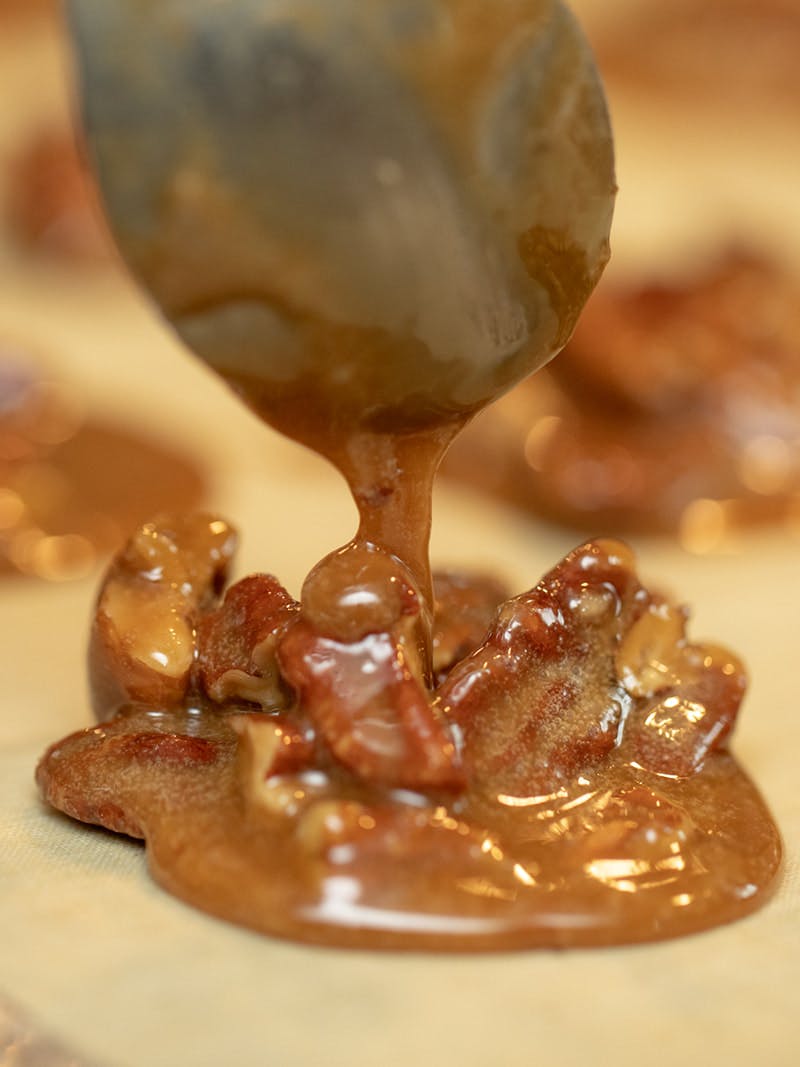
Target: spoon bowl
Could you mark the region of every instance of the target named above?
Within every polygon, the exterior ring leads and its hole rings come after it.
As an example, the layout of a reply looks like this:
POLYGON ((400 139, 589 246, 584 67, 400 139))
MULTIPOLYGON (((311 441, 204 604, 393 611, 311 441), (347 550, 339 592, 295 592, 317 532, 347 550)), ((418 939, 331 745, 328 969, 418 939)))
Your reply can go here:
POLYGON ((125 259, 191 349, 226 378, 263 417, 294 437, 299 423, 346 424, 384 433, 461 421, 543 363, 563 346, 605 263, 615 187, 611 136, 605 102, 591 56, 574 19, 556 0, 68 0, 86 129, 112 231, 125 259))

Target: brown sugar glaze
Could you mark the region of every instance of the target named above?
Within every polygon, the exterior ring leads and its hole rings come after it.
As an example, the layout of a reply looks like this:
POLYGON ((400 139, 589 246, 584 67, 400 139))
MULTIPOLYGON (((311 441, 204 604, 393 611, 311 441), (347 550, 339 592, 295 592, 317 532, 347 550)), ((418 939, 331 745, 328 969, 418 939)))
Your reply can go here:
MULTIPOLYGON (((745 688, 741 664, 723 650, 687 642, 684 613, 640 585, 627 547, 598 540, 575 550, 528 593, 510 599, 494 582, 447 574, 431 580, 428 559, 432 483, 441 455, 464 421, 563 345, 605 261, 613 186, 610 143, 594 83, 587 78, 559 112, 559 89, 576 74, 573 29, 562 53, 549 46, 540 102, 543 116, 577 114, 576 135, 521 138, 520 186, 541 181, 515 216, 503 215, 505 172, 480 172, 501 146, 464 140, 460 108, 485 122, 487 139, 496 129, 486 84, 498 71, 470 53, 478 4, 442 2, 426 35, 437 44, 430 56, 411 47, 391 58, 424 91, 447 151, 433 156, 402 123, 385 123, 402 148, 423 154, 427 190, 469 153, 471 226, 449 215, 450 201, 416 203, 417 233, 434 226, 446 260, 432 290, 414 286, 414 272, 428 270, 426 255, 403 243, 403 212, 380 215, 381 232, 399 240, 386 260, 364 258, 359 226, 375 207, 369 183, 346 190, 331 220, 276 237, 220 172, 215 179, 186 167, 157 197, 161 213, 154 231, 122 239, 126 253, 183 336, 266 421, 333 461, 348 481, 361 517, 356 537, 313 568, 297 601, 269 575, 251 575, 224 590, 235 538, 221 519, 168 517, 143 526, 111 566, 98 601, 89 650, 94 709, 100 724, 51 746, 36 771, 43 797, 76 818, 146 839, 151 870, 162 885, 203 910, 267 933, 344 946, 462 950, 621 943, 675 936, 742 916, 767 898, 781 859, 778 836, 760 797, 723 748, 745 688), (577 152, 569 167, 532 164, 543 142, 547 152, 577 152), (471 86, 456 108, 446 89, 453 71, 471 86), (352 227, 340 246, 340 213, 352 227)), ((524 45, 564 15, 556 4, 494 5, 499 40, 524 45)), ((368 147, 368 178, 382 153, 383 126, 347 131, 356 149, 368 147)), ((201 160, 215 154, 198 128, 201 160)), ((398 164, 378 169, 393 185, 398 164)), ((438 264, 436 239, 423 250, 438 264)), ((323 139, 319 166, 331 166, 323 139)))
POLYGON ((220 600, 234 537, 225 522, 200 518, 145 526, 113 565, 101 594, 90 647, 97 726, 60 741, 46 753, 36 774, 46 800, 76 818, 146 839, 151 870, 162 885, 200 908, 267 933, 336 945, 460 950, 625 943, 678 936, 741 917, 768 899, 780 864, 780 839, 762 799, 725 748, 746 685, 742 665, 725 650, 685 639, 685 612, 640 586, 629 549, 616 541, 591 542, 567 556, 531 592, 510 599, 493 581, 437 575, 433 647, 434 684, 427 685, 419 642, 421 603, 407 568, 385 551, 356 544, 325 560, 307 579, 299 605, 270 576, 254 575, 231 586, 220 600))

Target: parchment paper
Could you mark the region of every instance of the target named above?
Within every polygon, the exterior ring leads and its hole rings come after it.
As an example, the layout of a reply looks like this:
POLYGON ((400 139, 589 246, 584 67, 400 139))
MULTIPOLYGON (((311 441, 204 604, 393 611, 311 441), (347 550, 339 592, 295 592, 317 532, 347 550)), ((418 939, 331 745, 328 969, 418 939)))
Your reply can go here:
MULTIPOLYGON (((747 920, 682 942, 608 951, 453 957, 323 951, 262 938, 198 914, 161 892, 148 878, 140 845, 75 824, 41 806, 31 778, 38 755, 53 739, 88 723, 82 650, 97 576, 66 586, 6 581, 0 591, 0 989, 15 1024, 0 1032, 0 1064, 88 1063, 109 1067, 242 1064, 299 1065, 565 1065, 769 1064, 779 1067, 800 1063, 800 793, 796 769, 800 745, 798 703, 800 542, 787 531, 743 537, 726 555, 697 559, 666 543, 639 543, 642 572, 695 606, 692 633, 721 641, 745 654, 753 679, 733 747, 769 800, 785 838, 787 861, 780 889, 769 907, 747 920), (22 1059, 24 1042, 38 1050, 33 1060, 22 1059)), ((89 403, 195 451, 213 474, 212 505, 238 524, 244 536, 240 570, 273 569, 294 592, 316 558, 350 537, 355 516, 339 480, 322 463, 262 429, 163 333, 128 283, 117 276, 44 267, 4 245, 0 257, 0 334, 33 342, 57 370, 79 383, 89 403)), ((444 488, 437 497, 433 553, 435 561, 496 567, 520 588, 532 584, 577 538, 510 515, 468 494, 444 488)), ((650 126, 635 143, 626 136, 643 117, 634 105, 618 118, 622 190, 619 239, 623 267, 650 253, 657 235, 668 246, 660 175, 643 187, 637 180, 659 135, 650 126)), ((42 112, 61 113, 60 51, 27 42, 29 62, 0 63, 0 101, 8 111, 24 85, 40 87, 42 112)), ((696 170, 708 184, 726 168, 730 150, 709 145, 696 170)), ((737 213, 741 198, 720 196, 712 230, 737 213)), ((685 217, 704 215, 689 194, 701 184, 685 176, 676 184, 687 198, 685 217)), ((685 232, 670 247, 685 254, 685 232)), ((7 151, 13 115, 0 148, 7 151)))

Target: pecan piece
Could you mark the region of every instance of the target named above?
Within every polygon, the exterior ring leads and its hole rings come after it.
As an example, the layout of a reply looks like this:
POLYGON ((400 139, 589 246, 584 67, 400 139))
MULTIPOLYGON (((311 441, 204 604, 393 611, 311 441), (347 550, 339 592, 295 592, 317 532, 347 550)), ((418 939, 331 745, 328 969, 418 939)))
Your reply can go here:
POLYGON ((123 715, 110 722, 72 734, 49 748, 37 766, 36 779, 43 797, 48 803, 76 819, 135 837, 145 837, 142 816, 152 803, 164 809, 166 798, 177 789, 175 785, 178 774, 192 776, 197 770, 213 769, 219 757, 218 743, 213 740, 164 731, 142 729, 140 724, 129 723, 123 715))
POLYGON ((408 667, 401 645, 391 633, 372 634, 354 643, 343 643, 320 635, 307 621, 300 621, 284 637, 278 649, 282 673, 299 694, 300 706, 310 717, 338 761, 364 779, 386 785, 416 788, 461 789, 464 783, 452 737, 431 706, 426 689, 408 667))
POLYGON ((636 697, 651 697, 656 693, 677 683, 681 676, 687 611, 659 598, 652 598, 646 609, 623 636, 615 657, 615 668, 627 691, 636 697))
POLYGON ((509 593, 504 583, 489 575, 470 575, 447 571, 434 573, 435 609, 433 627, 433 671, 437 683, 441 683, 453 667, 482 644, 502 603, 508 599, 509 593))
POLYGON ((236 535, 223 520, 203 515, 187 517, 164 518, 143 525, 112 562, 100 591, 90 637, 89 668, 93 706, 97 719, 107 718, 126 702, 141 702, 156 708, 179 707, 185 700, 195 653, 195 626, 198 615, 214 601, 223 583, 235 547, 236 535))
POLYGON ((461 788, 463 780, 452 738, 432 707, 423 679, 424 639, 421 621, 422 601, 406 568, 388 553, 368 544, 355 542, 322 561, 308 576, 302 592, 302 619, 283 636, 277 651, 283 676, 298 693, 300 706, 310 717, 337 760, 363 778, 386 785, 414 788, 461 788))
POLYGON ((512 599, 501 608, 496 625, 483 646, 456 667, 438 691, 438 701, 445 714, 455 720, 463 734, 463 756, 468 774, 481 787, 509 793, 545 793, 609 753, 615 746, 624 715, 631 699, 616 677, 614 656, 622 633, 647 605, 647 595, 636 578, 630 549, 614 541, 596 541, 574 550, 529 593, 512 599))
POLYGON ((636 620, 622 640, 616 656, 616 670, 627 691, 637 698, 626 723, 621 753, 633 764, 654 773, 685 778, 698 770, 709 752, 719 747, 732 728, 746 688, 746 673, 740 661, 727 651, 713 646, 689 644, 686 635, 687 611, 653 597, 646 611, 636 620))
MULTIPOLYGON (((293 776, 311 765, 315 747, 313 730, 283 716, 252 713, 233 716, 228 720, 239 738, 236 759, 237 777, 245 798, 250 802, 277 812, 285 812, 289 805, 281 790, 264 788, 267 781, 286 775, 293 776)), ((289 791, 295 794, 296 787, 289 791)))
POLYGON ((238 582, 227 591, 221 605, 203 616, 198 623, 198 644, 197 667, 201 685, 211 699, 220 704, 240 700, 257 704, 266 710, 278 710, 288 705, 289 697, 279 675, 276 654, 277 645, 281 635, 297 616, 300 607, 273 576, 253 575, 238 582))
POLYGON ((709 646, 687 645, 684 641, 674 684, 665 688, 648 701, 640 701, 627 722, 621 752, 632 764, 654 773, 674 777, 687 777, 699 771, 710 752, 720 748, 732 729, 747 685, 746 673, 740 661, 725 650, 709 646))

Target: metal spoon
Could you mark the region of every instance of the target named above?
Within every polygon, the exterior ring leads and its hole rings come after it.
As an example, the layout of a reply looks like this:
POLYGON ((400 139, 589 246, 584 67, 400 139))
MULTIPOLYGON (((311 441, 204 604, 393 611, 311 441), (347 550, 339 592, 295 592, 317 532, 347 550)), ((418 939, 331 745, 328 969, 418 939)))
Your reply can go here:
POLYGON ((194 352, 225 376, 263 416, 291 435, 308 420, 382 429, 436 424, 467 416, 551 357, 564 343, 606 260, 615 186, 611 137, 604 99, 589 51, 574 20, 558 0, 66 0, 77 53, 85 123, 113 231, 125 258, 194 352))

